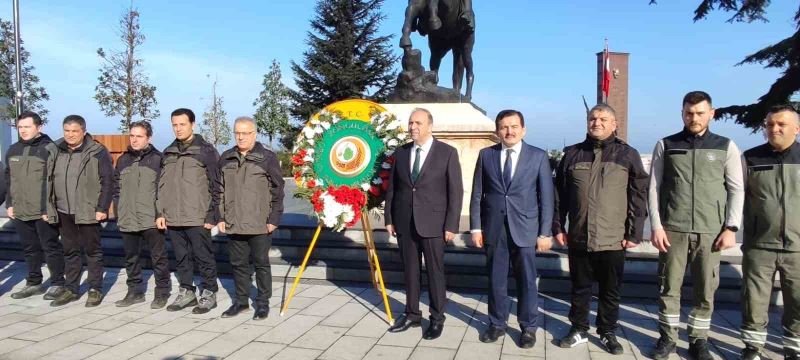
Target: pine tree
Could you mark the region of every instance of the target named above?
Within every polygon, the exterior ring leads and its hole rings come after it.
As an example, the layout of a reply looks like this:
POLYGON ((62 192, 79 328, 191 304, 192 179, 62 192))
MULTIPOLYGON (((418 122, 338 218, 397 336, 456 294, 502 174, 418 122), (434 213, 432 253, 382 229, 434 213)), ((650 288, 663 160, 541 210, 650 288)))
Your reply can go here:
POLYGON ((157 103, 155 96, 156 87, 149 84, 147 75, 143 72, 143 60, 138 57, 138 49, 144 42, 145 38, 140 28, 139 21, 140 12, 130 7, 123 14, 119 22, 118 34, 124 45, 124 50, 107 53, 101 47, 97 51, 97 55, 104 61, 100 71, 99 82, 95 89, 96 93, 94 97, 102 111, 108 116, 121 116, 120 128, 121 132, 127 132, 131 123, 137 119, 146 121, 150 121, 158 117, 160 113, 155 107, 157 103))
POLYGON ((268 138, 270 144, 278 137, 291 132, 293 127, 290 121, 289 111, 290 93, 288 88, 282 83, 280 65, 274 58, 268 72, 264 75, 264 79, 262 83, 263 89, 253 103, 257 108, 253 117, 256 122, 258 128, 258 132, 268 138))
MULTIPOLYGON (((783 69, 781 76, 774 82, 766 93, 759 98, 757 102, 747 105, 732 105, 716 109, 715 118, 729 118, 742 125, 755 131, 761 127, 770 107, 778 104, 793 103, 797 109, 800 104, 797 100, 797 96, 800 91, 800 8, 794 15, 795 31, 792 35, 772 45, 766 47, 744 58, 737 66, 754 63, 763 64, 765 68, 783 69)), ((755 1, 743 0, 703 0, 694 11, 694 21, 698 21, 706 18, 710 12, 716 9, 734 14, 727 22, 740 22, 767 21, 765 14, 770 1, 766 0, 755 1)), ((656 0, 650 0, 651 5, 656 0)))
POLYGON ((203 115, 203 121, 201 125, 201 133, 206 141, 216 146, 230 144, 231 136, 231 128, 227 121, 227 115, 223 107, 223 97, 217 95, 216 90, 217 84, 217 80, 215 79, 212 86, 212 94, 211 101, 203 115))
MULTIPOLYGON (((9 99, 12 103, 0 109, 0 115, 4 120, 13 122, 17 115, 14 102, 16 89, 16 58, 14 26, 11 22, 0 19, 0 97, 9 99)), ((39 84, 40 78, 34 74, 35 68, 27 63, 31 54, 24 48, 22 38, 20 44, 20 57, 22 65, 23 92, 22 97, 24 110, 37 112, 45 122, 48 110, 43 107, 43 102, 50 99, 44 87, 39 84)))
MULTIPOLYGON (((386 17, 379 10, 384 0, 317 0, 316 15, 310 22, 312 30, 307 33, 307 43, 310 48, 303 55, 302 65, 292 62, 291 66, 298 90, 291 91, 292 103, 291 114, 297 118, 304 121, 325 106, 336 101, 352 98, 366 98, 377 101, 383 101, 392 89, 396 76, 394 67, 398 60, 391 50, 392 35, 379 36, 377 32, 380 24, 386 17)), ((294 140, 294 133, 282 138, 283 145, 290 144, 294 140)))

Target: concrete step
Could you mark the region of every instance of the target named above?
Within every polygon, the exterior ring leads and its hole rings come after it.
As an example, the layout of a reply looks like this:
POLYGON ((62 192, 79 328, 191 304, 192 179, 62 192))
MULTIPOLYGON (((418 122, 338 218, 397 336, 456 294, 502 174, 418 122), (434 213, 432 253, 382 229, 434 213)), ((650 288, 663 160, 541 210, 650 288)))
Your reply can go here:
MULTIPOLYGON (((303 278, 320 280, 370 282, 370 272, 365 249, 363 231, 356 229, 350 229, 340 233, 322 231, 303 278)), ((483 249, 472 247, 468 232, 464 233, 446 247, 445 260, 448 287, 484 291, 488 286, 485 264, 486 258, 483 249)), ((315 229, 302 226, 285 226, 275 233, 270 254, 273 276, 293 279, 309 245, 315 229)), ((655 298, 658 294, 657 272, 659 256, 649 243, 640 245, 635 251, 629 251, 626 259, 623 296, 637 298, 655 298)), ((566 249, 555 249, 537 256, 540 291, 551 293, 569 293, 571 287, 566 249)), ((381 229, 375 231, 375 241, 385 281, 389 286, 401 287, 403 282, 402 264, 396 239, 381 229)), ((741 258, 734 250, 724 253, 720 268, 720 285, 716 300, 726 302, 740 302, 741 258)), ((105 265, 109 267, 124 267, 124 253, 120 234, 112 222, 105 225, 102 232, 105 265)), ((7 219, 0 219, 0 260, 23 260, 21 246, 13 228, 7 219)), ((214 247, 220 275, 229 275, 231 271, 228 261, 227 236, 214 232, 214 247)), ((691 280, 688 273, 684 283, 684 296, 691 298, 691 280)), ((168 241, 171 265, 174 271, 174 258, 168 241)), ((144 266, 150 268, 149 259, 144 266)), ((513 290, 513 280, 508 283, 513 290)), ((777 293, 772 298, 780 299, 777 293)))

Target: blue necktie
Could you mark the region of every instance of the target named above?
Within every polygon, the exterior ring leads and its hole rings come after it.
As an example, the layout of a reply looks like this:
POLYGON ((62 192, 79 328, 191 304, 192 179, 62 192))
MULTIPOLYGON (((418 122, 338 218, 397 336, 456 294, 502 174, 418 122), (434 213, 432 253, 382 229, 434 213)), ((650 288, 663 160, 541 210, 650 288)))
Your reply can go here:
POLYGON ((506 149, 506 156, 502 175, 504 184, 507 189, 511 181, 512 173, 512 162, 511 155, 513 151, 512 149, 506 149))

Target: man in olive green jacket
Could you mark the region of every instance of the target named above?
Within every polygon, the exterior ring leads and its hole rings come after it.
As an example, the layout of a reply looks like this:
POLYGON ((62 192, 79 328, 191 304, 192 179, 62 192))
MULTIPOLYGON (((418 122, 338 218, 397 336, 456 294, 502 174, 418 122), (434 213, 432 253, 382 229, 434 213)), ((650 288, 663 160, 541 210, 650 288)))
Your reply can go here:
POLYGON ((784 355, 785 359, 800 359, 800 256, 800 224, 797 220, 797 215, 800 210, 800 145, 796 140, 800 130, 800 117, 795 109, 788 105, 773 107, 767 116, 765 127, 768 143, 747 150, 744 154, 745 181, 744 234, 742 268, 743 272, 741 337, 746 346, 741 355, 742 360, 763 359, 761 353, 767 338, 768 311, 776 271, 780 273, 780 282, 784 303, 782 320, 784 355))
POLYGON ((693 308, 688 317, 689 353, 693 359, 712 360, 707 339, 714 303, 714 294, 719 284, 720 252, 735 245, 735 234, 740 226, 743 201, 743 189, 740 153, 737 146, 729 139, 713 133, 707 128, 714 115, 711 98, 706 92, 694 91, 685 95, 682 104, 683 130, 659 141, 654 148, 650 174, 649 197, 649 210, 652 232, 651 241, 659 251, 659 280, 660 284, 659 317, 660 338, 652 355, 656 359, 667 359, 670 353, 675 352, 680 315, 680 297, 686 267, 690 265, 694 292, 693 308))
POLYGON ((169 297, 171 285, 164 230, 156 229, 155 221, 157 217, 155 202, 161 167, 162 154, 149 143, 153 133, 150 123, 143 121, 131 123, 129 133, 129 148, 117 161, 115 172, 116 185, 114 192, 114 202, 118 228, 122 234, 125 258, 128 291, 123 299, 114 303, 120 308, 145 301, 143 290, 140 259, 140 252, 145 242, 150 253, 156 286, 154 299, 151 303, 151 309, 164 308, 169 297))
POLYGON ((24 112, 17 117, 16 126, 19 136, 19 141, 10 146, 6 154, 5 182, 10 186, 6 199, 7 215, 12 221, 23 246, 24 256, 28 269, 25 288, 12 294, 12 298, 19 299, 43 293, 43 277, 41 269, 42 263, 45 259, 50 273, 50 287, 44 295, 44 300, 52 300, 61 295, 65 290, 63 247, 59 239, 55 207, 49 196, 51 188, 50 178, 58 152, 56 146, 48 135, 41 133, 43 122, 38 114, 31 112, 24 112))
POLYGON ((279 163, 275 154, 256 141, 257 129, 255 121, 248 117, 239 117, 234 124, 234 132, 237 145, 222 154, 219 167, 221 174, 220 195, 221 221, 218 225, 219 230, 227 233, 229 238, 228 246, 230 262, 233 268, 237 299, 234 300, 230 308, 223 313, 221 317, 232 317, 249 308, 249 297, 252 275, 250 258, 255 268, 258 293, 254 305, 255 311, 253 319, 262 320, 268 316, 269 308, 269 299, 272 293, 271 270, 269 262, 269 251, 271 244, 271 234, 279 224, 283 209, 284 184, 279 163))
POLYGON ((68 115, 63 122, 64 138, 55 142, 59 151, 55 164, 52 187, 59 220, 59 228, 64 249, 66 284, 68 290, 51 302, 51 306, 59 306, 77 300, 82 270, 81 248, 85 251, 88 268, 88 283, 90 288, 87 296, 86 307, 98 306, 102 300, 103 260, 100 232, 100 222, 105 221, 111 204, 114 181, 112 159, 105 147, 92 139, 86 131, 86 121, 79 115, 68 115))
POLYGON ((172 304, 167 307, 167 311, 177 311, 190 306, 197 305, 192 312, 196 314, 205 313, 216 307, 217 271, 210 230, 217 224, 219 219, 218 194, 215 189, 218 185, 218 165, 219 155, 216 149, 199 135, 194 133, 195 115, 190 109, 181 108, 172 112, 171 121, 176 140, 164 150, 156 207, 160 217, 156 220, 158 229, 168 229, 177 263, 177 275, 180 285, 179 293, 172 304), (195 262, 201 273, 203 291, 199 299, 196 298, 193 277, 195 262))

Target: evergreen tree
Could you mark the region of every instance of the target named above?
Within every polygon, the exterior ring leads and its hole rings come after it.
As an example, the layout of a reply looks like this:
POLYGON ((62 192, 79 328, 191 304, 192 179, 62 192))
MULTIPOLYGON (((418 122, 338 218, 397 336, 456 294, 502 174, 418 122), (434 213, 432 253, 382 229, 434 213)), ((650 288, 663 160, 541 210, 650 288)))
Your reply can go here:
POLYGON ((96 93, 94 97, 102 111, 108 116, 121 116, 120 131, 127 133, 130 123, 138 119, 150 122, 161 114, 155 107, 157 103, 155 96, 156 87, 148 84, 148 77, 143 71, 142 59, 138 57, 138 49, 144 42, 145 38, 140 29, 139 20, 139 11, 129 7, 123 14, 119 22, 118 34, 124 45, 124 50, 107 53, 101 47, 97 51, 98 56, 104 61, 100 71, 99 82, 95 89, 96 93))
MULTIPOLYGON (((797 96, 800 91, 800 8, 793 17, 795 31, 792 35, 776 43, 747 56, 736 65, 755 63, 763 64, 765 68, 783 69, 781 76, 774 82, 766 93, 759 98, 756 103, 745 105, 732 105, 716 109, 715 118, 733 118, 735 122, 757 131, 761 127, 770 107, 777 104, 792 103, 797 109, 800 104, 797 100, 797 96)), ((770 1, 766 0, 755 1, 747 0, 702 0, 694 12, 694 21, 698 21, 706 18, 710 12, 716 9, 734 14, 727 22, 740 22, 767 21, 765 14, 770 1)), ((656 0, 650 0, 651 5, 656 0)))
MULTIPOLYGON (((13 122, 17 115, 15 103, 16 81, 16 58, 14 26, 11 22, 0 19, 0 97, 8 98, 12 103, 0 109, 0 115, 4 120, 13 122)), ((31 54, 23 47, 24 41, 20 40, 20 56, 22 67, 23 92, 22 97, 24 110, 37 112, 45 122, 48 111, 42 106, 44 101, 49 100, 49 96, 44 87, 39 84, 39 77, 34 74, 35 68, 27 63, 31 54)))
MULTIPOLYGON (((307 43, 310 48, 303 55, 302 65, 293 61, 291 65, 298 91, 291 91, 292 105, 291 111, 292 115, 303 121, 327 105, 336 101, 352 98, 366 98, 376 101, 382 101, 390 94, 396 78, 394 67, 398 60, 391 50, 392 35, 381 36, 377 34, 380 23, 386 18, 379 10, 384 0, 317 0, 316 15, 310 22, 312 30, 307 33, 307 43)), ((282 138, 283 145, 292 144, 296 131, 282 138)))
POLYGON ((253 117, 256 122, 259 133, 267 137, 270 144, 278 137, 291 132, 293 127, 290 121, 289 112, 290 93, 288 88, 281 82, 281 72, 279 63, 274 58, 268 72, 264 75, 264 79, 262 83, 263 89, 253 103, 257 108, 253 117))

